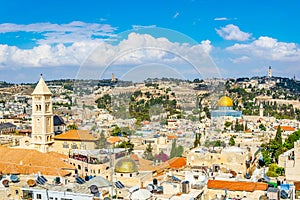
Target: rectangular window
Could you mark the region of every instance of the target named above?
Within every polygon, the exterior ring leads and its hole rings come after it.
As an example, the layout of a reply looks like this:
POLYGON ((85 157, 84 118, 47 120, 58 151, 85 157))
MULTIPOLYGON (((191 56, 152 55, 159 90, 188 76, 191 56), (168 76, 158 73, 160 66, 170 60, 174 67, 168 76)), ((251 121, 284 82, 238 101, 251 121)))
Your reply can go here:
POLYGON ((71 149, 78 149, 78 147, 76 143, 73 143, 71 147, 73 148, 71 149))
POLYGON ((69 148, 69 144, 65 141, 63 144, 63 148, 69 148))
POLYGON ((36 194, 36 199, 42 199, 42 195, 40 194, 36 194))

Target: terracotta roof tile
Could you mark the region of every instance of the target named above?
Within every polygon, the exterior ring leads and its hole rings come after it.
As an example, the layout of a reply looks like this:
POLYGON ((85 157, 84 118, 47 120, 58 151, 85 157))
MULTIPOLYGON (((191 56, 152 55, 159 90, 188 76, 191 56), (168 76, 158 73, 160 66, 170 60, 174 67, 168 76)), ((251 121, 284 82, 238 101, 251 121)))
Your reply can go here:
MULTIPOLYGON (((281 128, 281 130, 286 131, 295 131, 295 128, 288 126, 280 126, 281 128)), ((274 127, 277 131, 278 126, 274 126, 274 127)))
POLYGON ((170 139, 176 139, 178 137, 175 135, 168 135, 167 138, 170 139))
POLYGON ((168 163, 170 167, 170 168, 177 169, 178 169, 182 168, 186 166, 186 158, 182 157, 175 157, 173 158, 169 160, 168 159, 168 163))
POLYGON ((300 191, 300 181, 296 181, 295 183, 294 181, 295 188, 296 190, 300 191))
POLYGON ((119 137, 115 136, 111 136, 107 138, 107 142, 111 144, 113 144, 121 141, 121 139, 119 137))
POLYGON ((137 155, 135 154, 131 154, 130 157, 131 158, 137 162, 139 161, 139 159, 137 155))
POLYGON ((45 175, 60 176, 65 176, 71 173, 66 170, 75 170, 74 166, 71 165, 65 162, 66 156, 58 153, 52 152, 46 153, 42 153, 36 150, 25 149, 9 148, 0 146, 0 171, 5 174, 15 173, 20 174, 35 174, 39 172, 45 175))
POLYGON ((233 181, 215 180, 208 180, 207 187, 210 189, 220 189, 224 190, 226 189, 232 191, 243 191, 252 192, 256 190, 260 190, 264 191, 267 190, 268 186, 268 184, 267 183, 257 182, 245 182, 233 181))
POLYGON ((70 130, 66 132, 61 134, 54 137, 55 140, 64 140, 81 141, 94 141, 98 140, 98 137, 94 137, 94 134, 90 134, 88 130, 70 130))

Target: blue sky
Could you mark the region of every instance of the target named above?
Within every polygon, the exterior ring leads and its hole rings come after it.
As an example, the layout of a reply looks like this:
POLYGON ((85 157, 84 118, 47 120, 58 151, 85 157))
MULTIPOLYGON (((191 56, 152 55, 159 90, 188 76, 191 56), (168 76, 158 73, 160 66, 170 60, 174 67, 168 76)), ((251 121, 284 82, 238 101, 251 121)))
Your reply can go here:
POLYGON ((300 6, 300 2, 296 0, 284 1, 275 0, 271 1, 206 0, 122 1, 68 1, 17 1, 11 0, 1 2, 0 13, 0 80, 16 82, 32 82, 37 80, 40 73, 44 73, 46 79, 70 78, 83 77, 99 78, 106 77, 113 72, 119 77, 125 79, 134 77, 143 78, 147 75, 162 76, 177 74, 182 78, 192 79, 197 77, 206 78, 213 76, 226 77, 259 76, 266 75, 268 66, 272 66, 274 75, 300 78, 300 25, 298 21, 300 14, 297 10, 300 6))

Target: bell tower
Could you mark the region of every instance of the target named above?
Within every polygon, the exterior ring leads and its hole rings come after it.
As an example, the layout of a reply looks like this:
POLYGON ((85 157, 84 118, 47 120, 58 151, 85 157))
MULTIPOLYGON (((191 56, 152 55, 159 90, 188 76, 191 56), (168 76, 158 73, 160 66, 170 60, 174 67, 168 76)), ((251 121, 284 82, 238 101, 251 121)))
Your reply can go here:
POLYGON ((41 73, 40 79, 32 94, 32 135, 31 142, 38 151, 45 152, 49 152, 50 148, 53 143, 54 130, 53 126, 53 122, 52 99, 52 94, 45 82, 41 73))
POLYGON ((262 102, 260 105, 259 114, 261 118, 264 116, 264 108, 262 102))

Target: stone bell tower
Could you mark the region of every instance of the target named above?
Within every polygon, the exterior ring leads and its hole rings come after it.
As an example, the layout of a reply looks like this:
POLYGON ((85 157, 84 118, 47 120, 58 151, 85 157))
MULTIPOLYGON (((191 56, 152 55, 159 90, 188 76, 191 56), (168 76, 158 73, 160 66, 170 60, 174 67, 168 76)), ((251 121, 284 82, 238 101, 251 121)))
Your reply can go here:
POLYGON ((50 149, 53 142, 54 131, 53 124, 52 98, 52 94, 41 75, 40 79, 32 94, 32 131, 31 144, 33 144, 36 149, 42 152, 48 152, 50 149))

